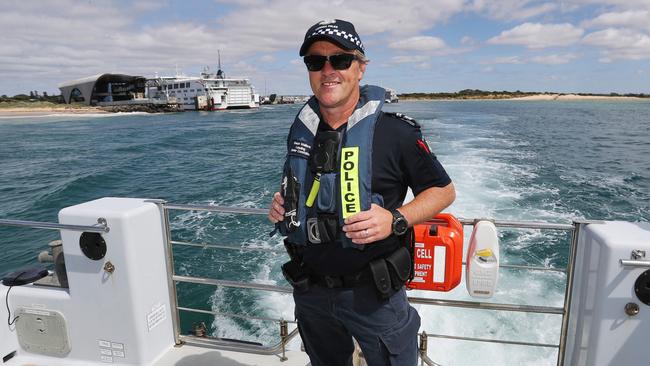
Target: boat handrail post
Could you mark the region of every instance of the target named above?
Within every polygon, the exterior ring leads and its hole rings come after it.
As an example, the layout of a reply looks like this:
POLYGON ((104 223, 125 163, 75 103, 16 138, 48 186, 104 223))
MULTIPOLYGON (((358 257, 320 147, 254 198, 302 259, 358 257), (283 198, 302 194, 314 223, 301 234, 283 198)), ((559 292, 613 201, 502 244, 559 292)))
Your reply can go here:
POLYGON ((429 366, 442 366, 429 358, 427 354, 428 342, 428 337, 427 332, 423 330, 419 335, 418 333, 419 339, 419 344, 418 349, 421 361, 421 365, 425 364, 429 366))
POLYGON ((558 353, 557 366, 564 366, 564 361, 566 350, 571 302, 571 298, 573 291, 573 284, 574 270, 576 263, 577 254, 579 242, 579 236, 583 226, 589 223, 588 221, 583 221, 585 222, 575 220, 573 223, 573 228, 566 274, 566 283, 561 330, 558 353))
POLYGON ((281 361, 287 361, 288 359, 286 356, 286 346, 288 342, 288 324, 286 320, 281 320, 280 323, 280 327, 281 345, 282 355, 280 358, 281 361))
POLYGON ((156 204, 160 211, 161 216, 163 236, 165 251, 165 259, 167 270, 167 279, 170 304, 170 309, 172 321, 174 341, 175 345, 180 345, 183 343, 180 338, 180 324, 176 284, 173 278, 175 273, 174 266, 173 251, 169 215, 169 210, 165 205, 167 201, 159 199, 151 199, 146 201, 156 204))

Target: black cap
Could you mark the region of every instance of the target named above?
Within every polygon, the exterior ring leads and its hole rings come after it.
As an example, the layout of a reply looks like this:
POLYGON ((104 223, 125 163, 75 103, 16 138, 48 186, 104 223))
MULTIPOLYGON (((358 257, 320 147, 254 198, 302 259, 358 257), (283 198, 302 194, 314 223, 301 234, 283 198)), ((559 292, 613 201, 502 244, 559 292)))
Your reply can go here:
POLYGON ((337 19, 332 20, 325 20, 318 23, 309 28, 305 35, 304 41, 300 49, 300 56, 304 56, 311 45, 313 43, 319 40, 325 40, 330 41, 347 50, 357 50, 364 54, 364 48, 359 36, 356 32, 353 24, 349 22, 337 19))

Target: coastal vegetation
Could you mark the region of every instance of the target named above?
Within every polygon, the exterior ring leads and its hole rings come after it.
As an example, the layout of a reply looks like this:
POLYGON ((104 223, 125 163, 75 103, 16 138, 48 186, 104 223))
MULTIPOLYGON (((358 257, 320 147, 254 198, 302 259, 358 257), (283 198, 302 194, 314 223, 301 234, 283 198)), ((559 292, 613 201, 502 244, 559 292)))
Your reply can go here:
MULTIPOLYGON (((550 96, 563 95, 569 95, 568 93, 546 92, 527 92, 518 90, 514 91, 487 91, 476 89, 465 89, 457 92, 450 92, 428 93, 421 92, 415 93, 406 93, 398 94, 399 98, 406 100, 435 99, 507 99, 528 97, 544 95, 550 96)), ((645 93, 635 94, 631 93, 625 94, 612 93, 606 94, 582 93, 571 93, 571 95, 575 95, 587 97, 625 97, 650 98, 650 94, 643 94, 645 93)))
POLYGON ((30 91, 29 94, 18 94, 10 97, 6 95, 0 95, 0 109, 19 108, 33 108, 35 109, 60 107, 63 101, 60 95, 48 95, 47 91, 40 94, 36 91, 30 91))

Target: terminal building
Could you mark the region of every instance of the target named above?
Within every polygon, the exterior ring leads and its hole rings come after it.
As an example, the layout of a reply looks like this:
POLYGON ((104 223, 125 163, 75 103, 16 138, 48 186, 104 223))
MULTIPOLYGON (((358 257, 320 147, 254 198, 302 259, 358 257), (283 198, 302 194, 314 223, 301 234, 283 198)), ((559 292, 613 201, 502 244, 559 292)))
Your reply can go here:
POLYGON ((113 105, 134 104, 143 103, 145 99, 145 92, 147 80, 145 77, 120 74, 100 74, 66 82, 58 85, 65 103, 79 102, 89 105, 113 105))

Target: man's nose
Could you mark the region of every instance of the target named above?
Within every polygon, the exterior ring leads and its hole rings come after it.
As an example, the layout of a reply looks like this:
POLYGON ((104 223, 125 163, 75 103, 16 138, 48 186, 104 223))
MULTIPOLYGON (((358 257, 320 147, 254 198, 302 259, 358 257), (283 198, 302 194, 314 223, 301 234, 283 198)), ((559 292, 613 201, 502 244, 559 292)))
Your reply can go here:
POLYGON ((323 69, 320 71, 323 73, 331 73, 335 71, 335 70, 332 66, 329 60, 327 60, 324 65, 323 69))

